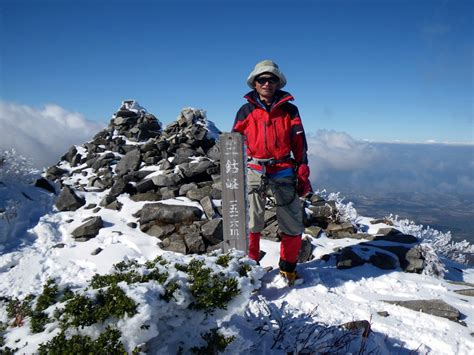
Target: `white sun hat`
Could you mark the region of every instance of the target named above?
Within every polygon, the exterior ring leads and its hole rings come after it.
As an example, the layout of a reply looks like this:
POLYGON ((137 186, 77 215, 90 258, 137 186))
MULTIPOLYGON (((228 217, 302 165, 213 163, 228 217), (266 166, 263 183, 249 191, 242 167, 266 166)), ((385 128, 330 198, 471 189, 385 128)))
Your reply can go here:
POLYGON ((255 83, 254 85, 255 78, 261 74, 268 72, 278 77, 279 79, 279 85, 278 89, 283 88, 287 82, 285 77, 279 68, 277 64, 270 60, 263 60, 255 65, 255 67, 248 77, 247 82, 248 86, 253 89, 255 88, 255 83))

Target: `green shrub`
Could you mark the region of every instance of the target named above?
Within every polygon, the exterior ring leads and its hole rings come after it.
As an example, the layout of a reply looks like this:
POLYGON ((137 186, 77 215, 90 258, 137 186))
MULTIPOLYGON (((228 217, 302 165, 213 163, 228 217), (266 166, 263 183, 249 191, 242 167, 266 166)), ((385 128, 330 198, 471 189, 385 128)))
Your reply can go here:
POLYGON ((219 352, 223 352, 230 343, 235 340, 235 336, 226 337, 218 332, 218 328, 214 328, 207 333, 201 336, 207 342, 207 346, 199 347, 195 347, 191 349, 193 353, 200 355, 216 354, 219 352))
POLYGON ((158 256, 153 262, 148 262, 147 266, 153 266, 148 268, 146 272, 142 275, 135 269, 139 265, 135 262, 127 262, 129 263, 122 262, 114 265, 114 269, 118 271, 117 273, 103 275, 95 274, 89 284, 92 288, 96 289, 118 284, 120 282, 125 282, 128 284, 139 283, 143 283, 154 280, 161 284, 162 284, 168 279, 168 272, 162 272, 156 267, 156 263, 161 262, 158 256))
POLYGON ((89 336, 75 335, 67 339, 64 332, 62 332, 45 344, 41 344, 38 350, 40 355, 53 354, 127 354, 127 353, 120 339, 121 335, 120 331, 111 327, 107 327, 105 331, 94 341, 89 336))
POLYGON ((94 304, 92 300, 84 295, 79 295, 77 294, 67 302, 64 309, 55 315, 56 317, 61 316, 60 320, 62 324, 65 328, 69 325, 76 327, 83 327, 91 325, 95 323, 96 321, 94 314, 94 304))
POLYGON ((216 261, 216 264, 221 266, 223 267, 227 267, 229 266, 229 262, 232 260, 232 256, 228 254, 223 254, 218 257, 216 261))
POLYGON ((250 272, 252 268, 253 267, 247 264, 241 264, 239 268, 239 276, 243 277, 247 277, 248 276, 248 272, 250 272))
POLYGON ((22 326, 25 318, 31 315, 32 312, 31 303, 34 298, 34 295, 27 295, 22 302, 16 298, 9 301, 6 308, 7 310, 7 316, 12 319, 13 319, 12 326, 16 327, 18 326, 22 326))
POLYGON ((112 285, 104 291, 100 289, 96 297, 95 313, 98 321, 103 321, 112 316, 118 318, 124 317, 125 315, 132 316, 136 314, 137 304, 130 298, 126 294, 118 285, 112 285))
POLYGON ((53 279, 48 279, 46 283, 43 287, 42 295, 41 293, 37 298, 35 310, 39 312, 43 311, 52 305, 56 303, 56 300, 59 294, 58 287, 53 279))
POLYGON ((204 310, 207 314, 217 308, 225 309, 232 298, 239 294, 238 281, 234 278, 226 278, 223 273, 213 274, 211 269, 204 267, 204 261, 194 259, 190 261, 188 268, 189 280, 191 283, 190 290, 195 300, 192 306, 196 309, 204 310))
POLYGON ((155 268, 157 264, 159 264, 163 266, 168 264, 169 263, 165 260, 164 260, 162 256, 157 256, 154 260, 150 261, 146 261, 144 265, 145 265, 146 268, 151 269, 155 268))
POLYGON ((34 333, 38 333, 44 331, 45 325, 50 322, 50 320, 46 313, 39 311, 33 311, 30 318, 30 330, 34 333))
POLYGON ((93 289, 96 289, 118 284, 119 283, 124 281, 128 284, 137 283, 140 277, 140 275, 136 271, 132 271, 127 273, 123 272, 114 274, 99 275, 99 274, 94 275, 89 284, 93 289))
POLYGON ((165 292, 163 296, 162 294, 162 299, 163 299, 168 302, 171 300, 174 294, 174 293, 179 287, 178 283, 175 281, 170 281, 165 287, 165 292))
POLYGON ((110 317, 123 318, 125 315, 132 316, 136 313, 137 304, 132 299, 128 297, 122 289, 118 285, 113 285, 104 290, 99 290, 94 299, 91 299, 83 295, 75 295, 72 299, 68 301, 64 309, 59 313, 60 319, 63 329, 65 329, 69 326, 77 327, 83 327, 91 325, 95 323, 103 321, 110 317))

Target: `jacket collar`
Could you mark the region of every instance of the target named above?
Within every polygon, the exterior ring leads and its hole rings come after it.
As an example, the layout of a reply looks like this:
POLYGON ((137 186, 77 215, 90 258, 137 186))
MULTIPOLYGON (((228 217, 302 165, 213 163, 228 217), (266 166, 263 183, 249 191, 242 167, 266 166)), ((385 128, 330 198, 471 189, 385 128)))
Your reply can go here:
MULTIPOLYGON (((273 109, 288 101, 293 101, 294 97, 289 93, 285 91, 279 90, 277 90, 275 94, 274 101, 272 105, 272 109, 273 109)), ((248 101, 260 107, 258 94, 255 89, 248 93, 244 96, 248 101)))

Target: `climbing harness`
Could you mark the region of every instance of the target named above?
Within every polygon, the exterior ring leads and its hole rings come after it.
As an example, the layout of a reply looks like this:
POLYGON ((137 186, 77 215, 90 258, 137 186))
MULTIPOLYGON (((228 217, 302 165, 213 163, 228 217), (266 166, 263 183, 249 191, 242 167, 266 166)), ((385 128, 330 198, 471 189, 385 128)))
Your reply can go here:
POLYGON ((265 159, 249 158, 248 163, 253 164, 257 164, 262 167, 261 174, 260 184, 252 189, 248 194, 256 193, 263 199, 269 197, 267 193, 269 187, 274 186, 277 190, 281 186, 294 186, 293 192, 294 190, 293 196, 288 201, 283 201, 285 202, 280 204, 276 202, 276 196, 274 201, 269 198, 269 202, 270 206, 283 207, 291 204, 297 196, 296 189, 296 179, 291 183, 277 183, 270 179, 266 171, 267 166, 282 162, 287 161, 292 158, 286 157, 282 159, 265 159))

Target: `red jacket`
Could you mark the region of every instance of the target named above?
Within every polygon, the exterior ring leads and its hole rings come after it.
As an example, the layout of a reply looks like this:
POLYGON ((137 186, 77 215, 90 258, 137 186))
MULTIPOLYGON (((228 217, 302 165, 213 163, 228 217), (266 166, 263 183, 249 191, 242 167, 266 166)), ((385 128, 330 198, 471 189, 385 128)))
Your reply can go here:
MULTIPOLYGON (((293 162, 289 158, 291 153, 297 165, 308 163, 307 154, 307 144, 304 131, 297 107, 289 102, 294 100, 293 96, 287 92, 278 90, 275 95, 275 99, 274 103, 268 111, 259 103, 257 91, 253 90, 244 97, 249 101, 241 107, 237 113, 233 127, 233 132, 240 132, 244 136, 248 157, 260 159, 274 159, 279 160, 287 158, 285 161, 267 167, 267 172, 272 173, 289 167, 293 167, 293 162)), ((248 166, 255 169, 262 170, 260 166, 252 164, 248 166)))

